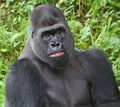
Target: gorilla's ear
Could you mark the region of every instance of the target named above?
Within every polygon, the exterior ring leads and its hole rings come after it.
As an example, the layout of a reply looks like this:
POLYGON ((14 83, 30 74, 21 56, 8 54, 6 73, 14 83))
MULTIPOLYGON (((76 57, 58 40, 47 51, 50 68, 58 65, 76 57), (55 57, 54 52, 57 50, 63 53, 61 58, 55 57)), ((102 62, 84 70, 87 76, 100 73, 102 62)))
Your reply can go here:
POLYGON ((33 37, 33 36, 35 32, 36 31, 32 31, 31 36, 32 39, 33 37))

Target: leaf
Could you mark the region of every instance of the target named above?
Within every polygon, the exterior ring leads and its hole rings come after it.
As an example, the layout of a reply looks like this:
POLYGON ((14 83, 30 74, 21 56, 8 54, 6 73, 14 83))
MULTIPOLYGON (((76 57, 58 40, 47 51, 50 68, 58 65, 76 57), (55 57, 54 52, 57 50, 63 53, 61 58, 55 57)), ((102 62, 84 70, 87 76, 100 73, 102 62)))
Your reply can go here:
POLYGON ((0 49, 1 52, 7 52, 7 49, 0 49))
POLYGON ((90 27, 89 26, 85 26, 84 28, 80 30, 80 34, 82 38, 80 39, 83 39, 87 37, 87 36, 91 34, 90 29, 90 27))
POLYGON ((18 33, 14 34, 11 38, 11 42, 13 43, 17 37, 18 38, 21 34, 22 33, 18 33))

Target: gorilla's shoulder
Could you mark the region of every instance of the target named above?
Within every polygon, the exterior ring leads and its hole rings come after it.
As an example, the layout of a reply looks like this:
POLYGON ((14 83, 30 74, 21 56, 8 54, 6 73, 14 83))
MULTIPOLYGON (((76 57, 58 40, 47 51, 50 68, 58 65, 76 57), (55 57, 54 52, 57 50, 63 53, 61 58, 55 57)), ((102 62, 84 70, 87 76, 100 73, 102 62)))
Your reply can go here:
POLYGON ((20 66, 28 66, 32 64, 33 64, 31 60, 26 58, 22 58, 24 59, 20 59, 15 62, 11 65, 11 68, 14 67, 18 68, 16 67, 20 66))
POLYGON ((32 61, 32 60, 25 58, 23 59, 18 60, 12 64, 10 68, 10 72, 14 73, 17 72, 17 73, 22 72, 26 72, 30 70, 33 70, 37 69, 37 68, 33 62, 32 61))
POLYGON ((113 72, 111 70, 111 64, 110 64, 108 59, 102 50, 94 49, 89 49, 91 50, 87 50, 85 51, 79 52, 79 58, 78 58, 80 63, 81 63, 84 68, 88 68, 86 69, 88 70, 92 73, 90 73, 92 77, 94 73, 96 75, 97 75, 99 71, 99 74, 101 72, 102 73, 111 71, 109 72, 113 72))
POLYGON ((95 57, 99 58, 102 57, 106 57, 103 51, 99 49, 92 49, 84 51, 84 53, 89 55, 91 57, 95 57))
POLYGON ((109 60, 104 51, 97 49, 94 49, 86 51, 87 55, 88 53, 92 59, 94 59, 97 64, 100 64, 107 65, 105 66, 110 65, 109 60), (98 63, 98 62, 99 62, 100 63, 98 63))
POLYGON ((105 54, 102 50, 98 49, 89 49, 91 50, 81 51, 79 53, 79 57, 84 59, 85 60, 89 62, 90 61, 91 63, 91 60, 95 62, 100 61, 98 62, 102 62, 106 61, 104 62, 108 61, 108 60, 105 54))
POLYGON ((98 49, 90 49, 88 50, 79 52, 86 57, 95 58, 102 58, 107 56, 105 54, 102 50, 98 49))

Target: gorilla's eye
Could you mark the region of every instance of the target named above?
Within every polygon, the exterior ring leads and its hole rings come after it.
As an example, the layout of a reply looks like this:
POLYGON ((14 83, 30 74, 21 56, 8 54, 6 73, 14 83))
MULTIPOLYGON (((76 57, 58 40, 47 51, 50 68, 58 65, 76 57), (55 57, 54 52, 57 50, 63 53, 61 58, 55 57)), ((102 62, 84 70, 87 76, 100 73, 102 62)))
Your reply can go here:
POLYGON ((59 27, 61 28, 56 29, 55 34, 59 36, 64 37, 64 36, 66 32, 66 31, 63 27, 59 27))
POLYGON ((65 35, 65 31, 60 29, 56 30, 55 34, 57 37, 62 39, 62 37, 63 39, 65 35))
POLYGON ((57 30, 56 33, 58 35, 60 35, 62 32, 59 30, 57 30))
POLYGON ((59 35, 63 34, 64 32, 65 34, 65 29, 64 28, 60 28, 58 29, 57 29, 55 33, 59 35))
POLYGON ((47 32, 44 32, 42 35, 43 40, 49 40, 50 38, 50 36, 51 34, 47 32))
POLYGON ((46 38, 47 38, 51 35, 48 33, 47 33, 42 36, 46 38))

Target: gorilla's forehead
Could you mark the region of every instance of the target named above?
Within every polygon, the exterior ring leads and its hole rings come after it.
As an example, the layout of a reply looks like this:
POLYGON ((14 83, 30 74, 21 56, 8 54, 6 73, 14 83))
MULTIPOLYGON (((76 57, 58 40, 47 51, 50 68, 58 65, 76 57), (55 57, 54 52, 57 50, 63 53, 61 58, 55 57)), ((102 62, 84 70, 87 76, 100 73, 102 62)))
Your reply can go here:
POLYGON ((51 26, 59 23, 63 23, 67 25, 66 23, 67 23, 63 14, 59 9, 53 6, 39 6, 35 8, 32 13, 30 19, 31 22, 33 27, 36 28, 42 27, 40 28, 47 26, 51 26))
MULTIPOLYGON (((53 25, 57 26, 60 25, 58 26, 62 26, 66 24, 66 20, 62 17, 51 17, 51 15, 44 15, 40 14, 42 15, 37 17, 31 18, 32 27, 33 26, 35 28, 45 28, 47 26, 55 26, 53 25), (64 23, 64 24, 63 25, 63 23, 64 23)), ((38 12, 38 14, 39 14, 39 13, 38 12)))
POLYGON ((48 31, 55 30, 61 28, 65 30, 66 29, 64 24, 60 23, 50 26, 45 26, 41 28, 38 29, 38 32, 41 33, 48 31))
POLYGON ((43 5, 39 5, 41 6, 36 7, 33 11, 31 15, 31 17, 42 15, 40 16, 46 16, 59 17, 64 17, 64 16, 60 9, 59 9, 54 6, 44 5, 46 6, 43 5))

